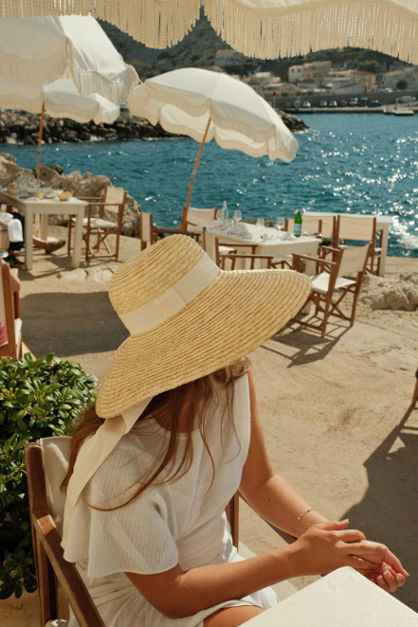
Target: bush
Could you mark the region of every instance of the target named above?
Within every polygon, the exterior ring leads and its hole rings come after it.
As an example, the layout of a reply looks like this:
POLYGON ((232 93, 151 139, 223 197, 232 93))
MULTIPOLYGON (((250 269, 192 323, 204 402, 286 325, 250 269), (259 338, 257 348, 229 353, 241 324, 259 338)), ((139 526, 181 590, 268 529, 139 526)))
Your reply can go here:
POLYGON ((27 442, 50 436, 70 434, 75 417, 95 399, 96 378, 85 373, 79 364, 59 360, 51 353, 47 357, 34 360, 30 354, 26 354, 23 359, 18 361, 5 357, 0 360, 0 583, 0 598, 7 598, 13 594, 18 598, 24 589, 30 593, 36 589, 30 527, 24 449, 27 442))

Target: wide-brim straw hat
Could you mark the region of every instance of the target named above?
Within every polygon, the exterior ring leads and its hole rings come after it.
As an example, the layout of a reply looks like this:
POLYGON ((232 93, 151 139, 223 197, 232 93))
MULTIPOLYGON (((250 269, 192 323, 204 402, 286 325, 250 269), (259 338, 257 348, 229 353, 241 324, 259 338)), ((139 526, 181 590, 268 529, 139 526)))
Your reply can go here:
POLYGON ((310 284, 308 277, 290 270, 269 269, 222 271, 192 238, 184 235, 174 235, 163 239, 142 251, 121 266, 110 281, 109 296, 113 306, 131 334, 117 350, 99 389, 96 404, 96 411, 102 418, 111 418, 133 407, 143 400, 211 373, 246 355, 278 331, 301 309, 309 294, 310 284))

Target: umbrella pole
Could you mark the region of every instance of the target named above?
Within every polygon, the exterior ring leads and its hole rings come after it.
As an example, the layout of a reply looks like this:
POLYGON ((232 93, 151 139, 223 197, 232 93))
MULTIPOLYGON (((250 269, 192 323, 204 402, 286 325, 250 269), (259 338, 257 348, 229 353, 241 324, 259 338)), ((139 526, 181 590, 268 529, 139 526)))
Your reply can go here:
POLYGON ((194 180, 199 163, 202 152, 207 136, 211 122, 211 118, 209 118, 207 124, 205 131, 199 150, 194 166, 190 179, 190 181, 187 198, 185 207, 183 208, 186 214, 189 207, 191 196, 194 180))
POLYGON ((38 155, 37 158, 37 177, 38 183, 40 180, 40 171, 41 163, 40 165, 41 148, 43 129, 45 110, 45 105, 43 101, 42 103, 41 113, 40 120, 40 125, 38 137, 38 146, 37 151, 38 155))

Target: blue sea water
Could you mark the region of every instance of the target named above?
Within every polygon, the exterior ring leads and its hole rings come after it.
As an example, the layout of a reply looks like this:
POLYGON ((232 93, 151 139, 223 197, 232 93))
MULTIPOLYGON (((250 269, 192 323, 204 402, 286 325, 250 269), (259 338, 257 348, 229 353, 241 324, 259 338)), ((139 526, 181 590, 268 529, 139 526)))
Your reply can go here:
MULTIPOLYGON (((274 220, 278 215, 292 216, 298 206, 310 211, 327 211, 389 215, 393 219, 388 249, 389 255, 418 257, 418 115, 401 117, 378 114, 348 114, 309 114, 301 116, 311 131, 297 134, 299 147, 296 157, 290 164, 277 160, 273 162, 266 157, 255 159, 240 152, 220 149, 214 141, 205 146, 195 180, 191 204, 198 207, 221 206, 223 200, 227 201, 230 212, 239 207, 245 218, 266 217, 274 220)), ((153 213, 154 222, 167 227, 179 224, 193 166, 199 145, 189 137, 165 140, 114 142, 91 142, 76 144, 51 144, 42 147, 42 164, 61 164, 66 174, 78 170, 107 175, 115 185, 123 186, 138 202, 143 209, 153 213)), ((34 167, 36 160, 34 147, 9 145, 0 150, 14 155, 21 167, 34 167)))

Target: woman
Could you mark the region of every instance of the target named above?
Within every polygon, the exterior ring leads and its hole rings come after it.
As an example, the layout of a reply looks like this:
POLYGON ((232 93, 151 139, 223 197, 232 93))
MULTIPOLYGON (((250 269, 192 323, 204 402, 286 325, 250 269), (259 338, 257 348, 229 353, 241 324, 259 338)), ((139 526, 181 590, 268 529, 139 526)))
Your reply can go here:
POLYGON ((382 544, 366 540, 360 531, 347 529, 348 521, 330 521, 313 509, 292 487, 274 473, 267 456, 257 412, 253 382, 248 362, 243 357, 272 335, 303 306, 311 287, 305 276, 289 271, 273 270, 222 272, 190 237, 174 235, 158 242, 124 264, 112 278, 109 293, 113 305, 131 334, 117 351, 99 390, 96 405, 87 412, 74 434, 70 466, 65 482, 67 490, 63 541, 66 559, 76 563, 108 627, 168 625, 218 627, 240 625, 277 602, 269 585, 299 575, 326 573, 349 564, 391 592, 404 583, 407 574, 397 558, 382 544), (243 561, 233 546, 224 510, 237 489, 260 516, 298 539, 292 544, 243 561))

